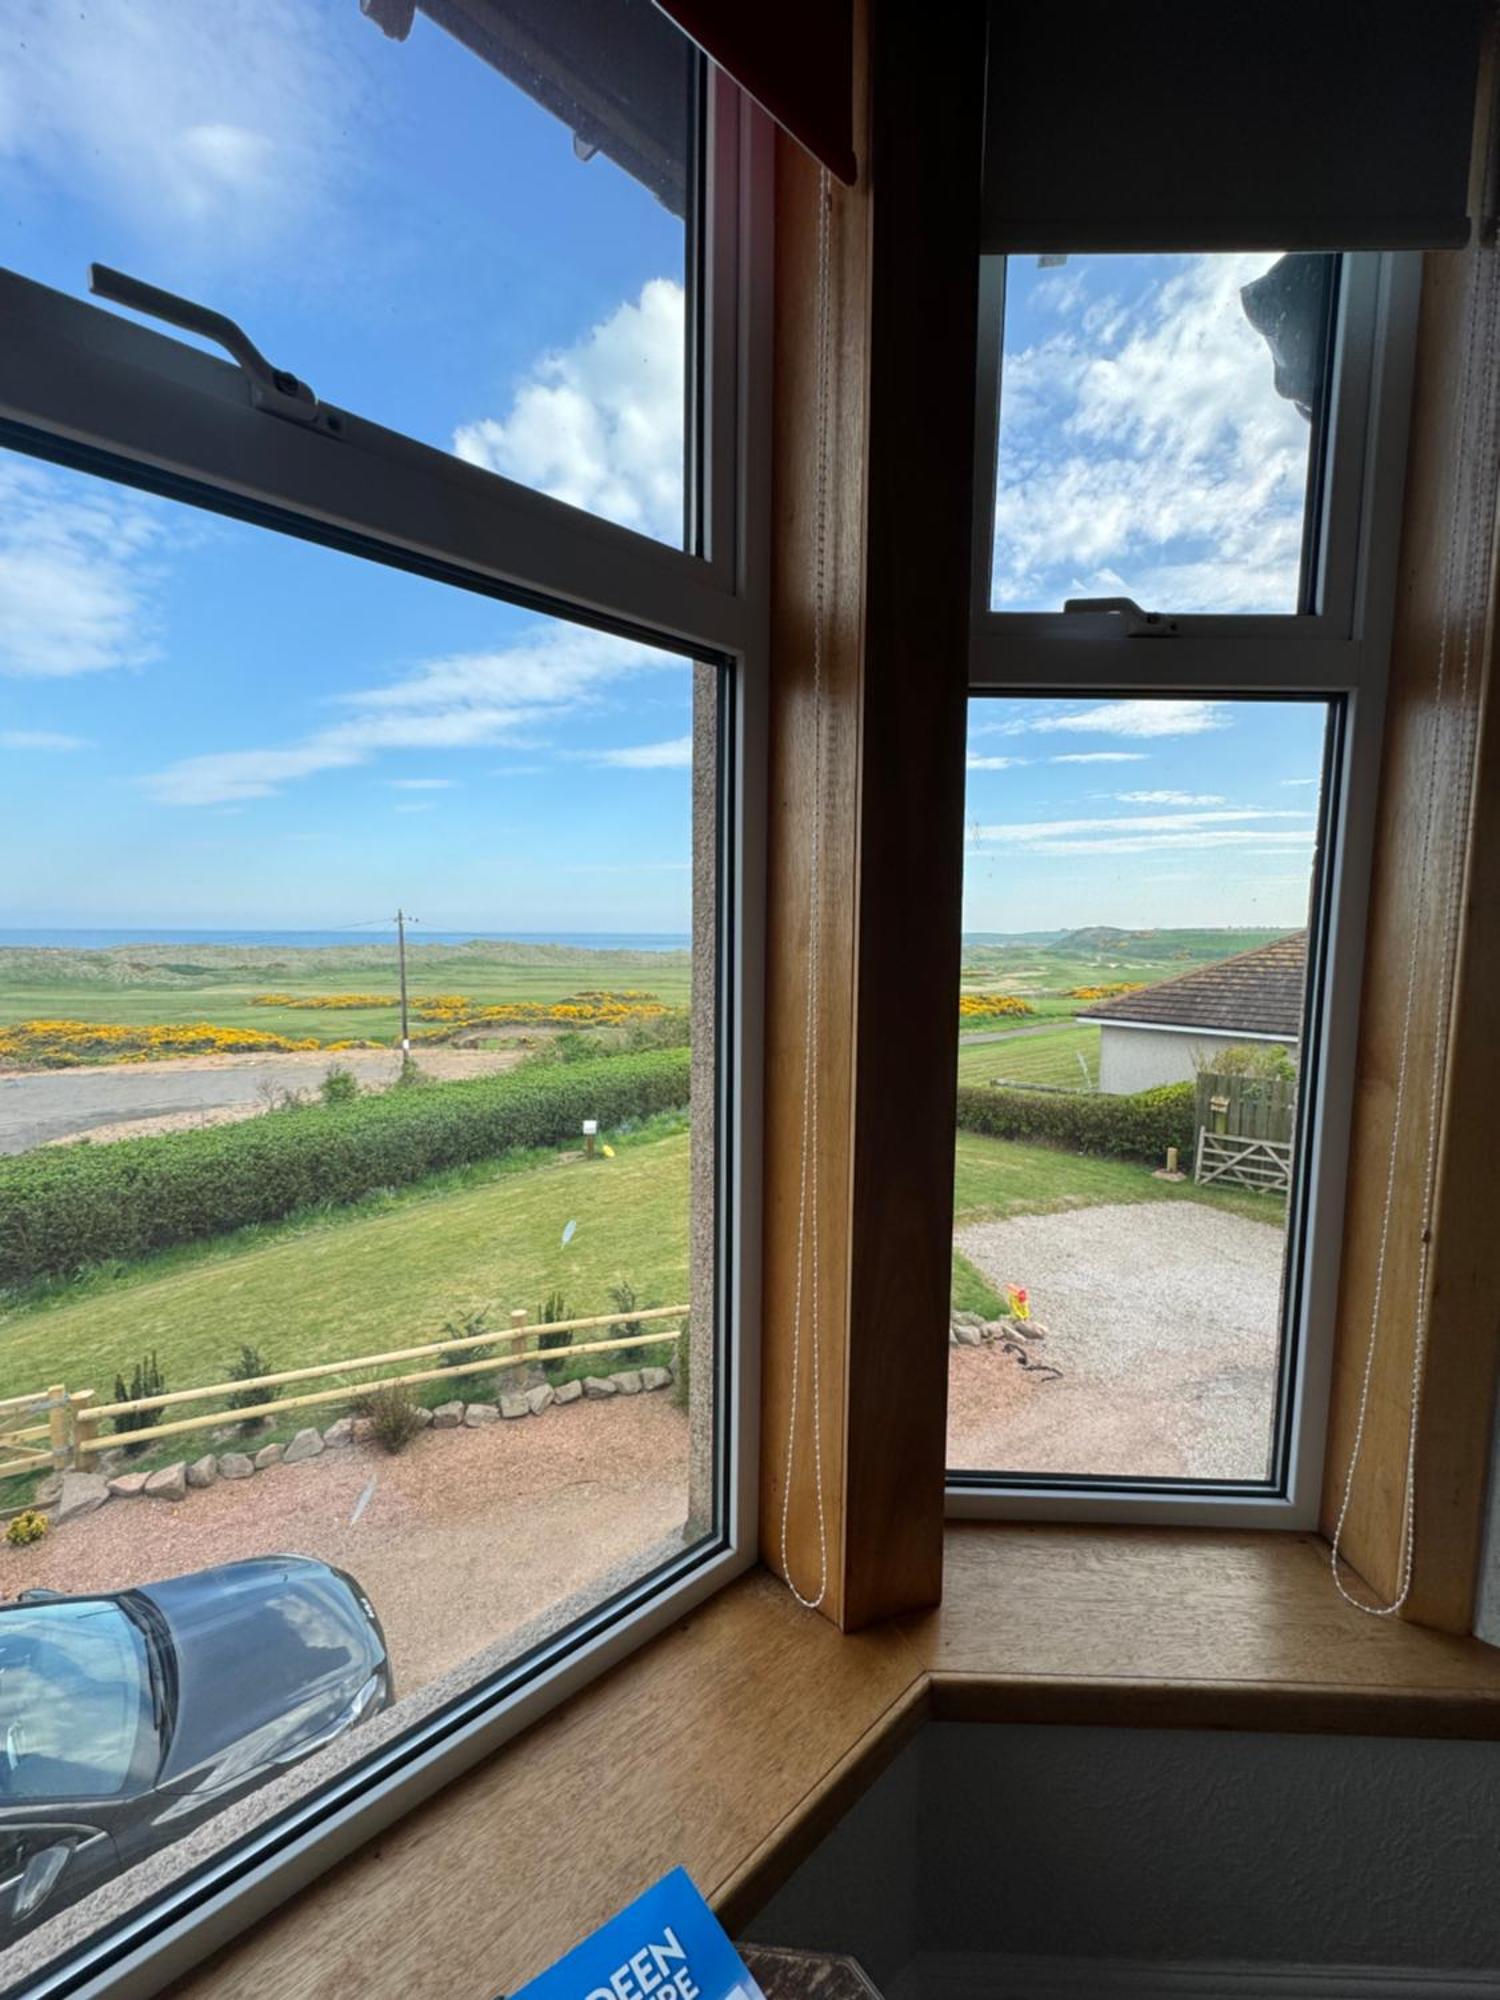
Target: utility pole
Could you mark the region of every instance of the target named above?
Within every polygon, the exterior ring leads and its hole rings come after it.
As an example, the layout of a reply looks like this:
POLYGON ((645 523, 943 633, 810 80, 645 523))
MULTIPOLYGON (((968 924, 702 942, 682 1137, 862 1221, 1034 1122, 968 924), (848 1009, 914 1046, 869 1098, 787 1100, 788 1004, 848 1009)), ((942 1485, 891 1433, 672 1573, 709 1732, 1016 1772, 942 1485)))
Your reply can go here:
POLYGON ((400 1035, 403 1058, 409 1057, 410 1049, 405 931, 405 913, 399 907, 395 918, 398 935, 399 991, 400 997, 400 1035))

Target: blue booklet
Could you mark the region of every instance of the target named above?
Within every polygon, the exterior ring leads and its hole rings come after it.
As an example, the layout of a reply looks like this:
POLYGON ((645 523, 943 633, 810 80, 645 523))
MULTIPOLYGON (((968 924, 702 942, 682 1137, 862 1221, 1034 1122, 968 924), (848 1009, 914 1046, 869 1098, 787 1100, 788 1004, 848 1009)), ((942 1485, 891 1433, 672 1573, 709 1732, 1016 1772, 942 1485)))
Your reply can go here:
POLYGON ((684 1868, 677 1868, 517 1993, 509 2000, 764 2000, 758 1986, 684 1868))

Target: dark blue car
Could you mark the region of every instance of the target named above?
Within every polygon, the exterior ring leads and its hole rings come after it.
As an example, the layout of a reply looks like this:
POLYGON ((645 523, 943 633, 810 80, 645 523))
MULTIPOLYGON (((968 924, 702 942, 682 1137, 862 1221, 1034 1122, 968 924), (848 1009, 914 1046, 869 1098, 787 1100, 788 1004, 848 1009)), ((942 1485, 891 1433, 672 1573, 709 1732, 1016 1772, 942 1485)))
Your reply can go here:
POLYGON ((285 1556, 251 1559, 111 1594, 72 1597, 38 1590, 0 1608, 0 1943, 9 1940, 178 1836, 226 1803, 380 1712, 394 1699, 390 1663, 376 1611, 352 1576, 313 1559, 285 1556))

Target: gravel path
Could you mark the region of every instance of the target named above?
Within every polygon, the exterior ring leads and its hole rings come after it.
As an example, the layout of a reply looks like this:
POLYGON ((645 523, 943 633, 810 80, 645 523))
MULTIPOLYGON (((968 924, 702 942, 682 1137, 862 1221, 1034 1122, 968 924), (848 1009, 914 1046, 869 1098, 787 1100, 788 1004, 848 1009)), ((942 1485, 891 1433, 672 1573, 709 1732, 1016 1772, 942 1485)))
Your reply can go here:
POLYGON ((1227 1479, 1265 1477, 1278 1354, 1283 1230, 1191 1202, 1121 1205, 969 1225, 956 1232, 955 1244, 994 1284, 1021 1283, 1030 1290, 1036 1317, 1048 1330, 1044 1357, 1064 1371, 1061 1380, 1041 1381, 992 1348, 951 1350, 948 1463, 974 1469, 1227 1479))
MULTIPOLYGON (((0 1155, 17 1154, 46 1143, 127 1124, 137 1131, 160 1131, 233 1117, 253 1116, 266 1108, 268 1092, 315 1091, 329 1067, 350 1068, 366 1088, 383 1088, 396 1078, 400 1056, 393 1050, 347 1050, 175 1059, 157 1062, 90 1066, 40 1072, 0 1072, 0 1155)), ((419 1067, 441 1080, 490 1074, 516 1066, 525 1052, 444 1049, 418 1050, 419 1067)))
POLYGON ((687 1421, 667 1391, 628 1399, 590 1402, 476 1430, 426 1431, 399 1457, 362 1445, 327 1450, 316 1459, 194 1493, 185 1501, 114 1500, 25 1550, 0 1549, 0 1596, 39 1586, 74 1592, 116 1589, 259 1553, 299 1553, 337 1564, 359 1579, 381 1617, 402 1695, 411 1694, 684 1524, 687 1500, 687 1421), (375 1490, 357 1523, 350 1518, 372 1478, 375 1490))

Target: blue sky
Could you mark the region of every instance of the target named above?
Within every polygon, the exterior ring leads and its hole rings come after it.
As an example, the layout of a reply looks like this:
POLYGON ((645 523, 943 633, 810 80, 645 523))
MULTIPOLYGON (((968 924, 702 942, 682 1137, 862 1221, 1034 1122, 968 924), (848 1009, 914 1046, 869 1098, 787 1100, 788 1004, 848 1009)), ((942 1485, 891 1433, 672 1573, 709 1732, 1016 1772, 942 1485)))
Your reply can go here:
MULTIPOLYGON (((299 928, 355 923, 403 902, 437 929, 682 931, 688 925, 690 669, 680 660, 7 453, 0 456, 0 836, 28 865, 8 871, 0 925, 299 928)), ((668 541, 681 533, 683 227, 606 157, 580 162, 568 131, 419 14, 407 43, 388 41, 350 0, 118 0, 103 10, 12 0, 0 25, 0 185, 6 261, 26 275, 82 296, 89 260, 105 261, 227 311, 324 398, 668 541)), ((997 602, 1054 605, 1069 588, 1122 589, 1177 608, 1278 608, 1293 589, 1307 425, 1271 391, 1264 345, 1245 325, 1236 290, 1264 259, 1019 262, 1011 274, 996 563, 997 602)), ((1200 705, 1148 728, 1133 704, 1077 703, 977 716, 969 784, 969 927, 1300 921, 1320 718, 1305 710, 1200 705)))
MULTIPOLYGON (((401 899, 437 928, 683 930, 688 922, 690 669, 679 659, 8 454, 0 458, 0 760, 7 852, 28 851, 25 874, 10 871, 2 924, 326 926, 366 918, 401 899)), ((0 192, 7 218, 5 260, 28 276, 82 296, 89 260, 108 262, 226 310, 325 398, 668 540, 681 538, 682 228, 680 221, 603 156, 580 162, 567 130, 419 14, 406 44, 385 39, 352 1, 125 0, 88 13, 41 1, 8 10, 0 34, 0 192)))
POLYGON ((1245 925, 1294 928, 1306 922, 1326 709, 1319 702, 996 698, 970 701, 964 925, 966 931, 1028 931, 1110 923, 1124 928, 1245 925))
POLYGON ((1147 609, 1192 612, 1296 612, 1311 424, 1276 388, 1271 352, 1242 309, 1240 289, 1277 262, 1274 252, 1212 255, 1070 256, 1060 263, 1019 256, 1007 268, 992 600, 997 610, 1060 610, 1066 596, 1131 595, 1147 609))

